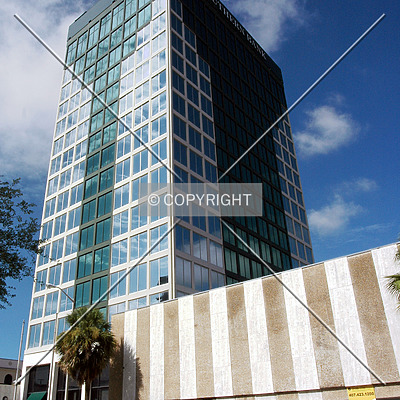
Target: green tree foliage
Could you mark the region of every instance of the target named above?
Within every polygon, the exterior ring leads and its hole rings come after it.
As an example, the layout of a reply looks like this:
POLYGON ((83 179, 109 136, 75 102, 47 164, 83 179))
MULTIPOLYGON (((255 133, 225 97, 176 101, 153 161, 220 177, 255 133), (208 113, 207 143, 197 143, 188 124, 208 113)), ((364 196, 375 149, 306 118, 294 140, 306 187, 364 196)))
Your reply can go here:
MULTIPOLYGON (((398 308, 400 311, 400 273, 392 275, 385 277, 388 279, 387 286, 388 289, 390 293, 396 297, 398 304, 398 308)), ((394 258, 398 261, 400 261, 400 250, 398 250, 394 258)))
POLYGON ((8 286, 6 280, 9 279, 20 280, 24 277, 33 275, 36 254, 39 252, 38 248, 39 242, 37 236, 40 226, 36 218, 29 217, 33 212, 35 205, 24 200, 22 190, 18 187, 20 179, 16 179, 10 182, 0 180, 0 309, 4 309, 6 305, 10 305, 8 299, 15 296, 12 292, 14 287, 8 286))
POLYGON ((90 384, 101 372, 106 367, 109 362, 111 357, 116 349, 117 343, 111 331, 111 325, 105 321, 103 313, 97 309, 92 310, 83 317, 87 310, 86 306, 73 311, 66 319, 70 327, 80 319, 81 321, 56 344, 56 351, 61 357, 59 364, 63 371, 69 374, 81 386, 85 383, 86 392, 85 396, 88 400, 90 389, 90 384))

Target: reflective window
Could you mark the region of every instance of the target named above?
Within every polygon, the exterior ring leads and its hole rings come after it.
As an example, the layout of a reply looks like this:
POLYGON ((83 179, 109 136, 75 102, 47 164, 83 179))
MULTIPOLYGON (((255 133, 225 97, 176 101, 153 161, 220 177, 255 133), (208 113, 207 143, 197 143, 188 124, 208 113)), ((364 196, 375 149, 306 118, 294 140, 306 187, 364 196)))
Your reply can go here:
POLYGON ((163 257, 163 258, 153 261, 151 261, 150 266, 150 287, 154 287, 160 285, 162 285, 168 283, 168 257, 163 257))
POLYGON ((112 144, 112 145, 102 150, 101 165, 101 167, 107 166, 109 164, 114 162, 115 158, 115 144, 112 144))
POLYGON ((126 293, 126 277, 123 278, 122 277, 126 272, 124 271, 120 271, 110 275, 110 287, 116 284, 117 283, 117 285, 111 290, 110 294, 110 298, 113 298, 125 295, 126 293), (121 278, 123 279, 118 283, 116 282, 118 282, 121 278))
POLYGON ((121 157, 131 152, 131 140, 132 136, 130 135, 129 135, 124 138, 118 141, 117 144, 117 158, 121 157))
POLYGON ((113 237, 118 236, 120 235, 128 232, 129 218, 129 211, 127 210, 123 212, 113 216, 113 237))
POLYGON ((138 291, 145 290, 147 287, 147 265, 146 263, 137 266, 133 268, 129 274, 129 293, 133 293, 138 291))
POLYGON ((85 184, 85 189, 84 198, 86 199, 96 194, 97 192, 98 179, 98 175, 97 175, 92 178, 88 179, 85 184))
POLYGON ((52 243, 52 250, 51 257, 53 261, 60 259, 62 256, 63 252, 64 238, 62 238, 52 243))
POLYGON ((130 246, 130 258, 131 260, 138 259, 142 257, 146 254, 147 250, 147 231, 145 232, 131 237, 130 246))
POLYGON ((52 293, 47 294, 46 298, 46 302, 45 315, 46 316, 54 314, 57 312, 58 300, 58 296, 59 292, 57 291, 52 293))
POLYGON ((84 282, 86 283, 78 284, 76 287, 76 292, 75 307, 78 308, 84 306, 89 305, 90 299, 90 282, 84 282))
POLYGON ((130 158, 127 159, 121 162, 116 165, 116 183, 117 183, 125 179, 129 178, 130 174, 130 158))
POLYGON ((66 218, 67 214, 63 214, 63 215, 58 217, 55 219, 54 230, 54 236, 56 236, 60 234, 65 232, 66 226, 66 218))
POLYGON ((114 178, 114 167, 112 167, 107 170, 102 172, 100 175, 100 192, 104 190, 109 188, 109 187, 113 186, 114 178))
POLYGON ((93 280, 92 287, 92 304, 101 298, 102 298, 102 301, 108 300, 106 296, 102 297, 106 292, 108 288, 108 276, 104 276, 93 280))
POLYGON ((204 291, 209 290, 209 285, 208 268, 203 267, 197 264, 194 264, 194 285, 196 290, 200 291, 204 291))
MULTIPOLYGON (((138 28, 139 28, 145 24, 150 21, 151 17, 151 5, 148 5, 148 6, 138 13, 138 28)), ((141 1, 142 0, 139 0, 139 5, 141 1)), ((140 5, 139 6, 140 8, 140 5)))
POLYGON ((87 228, 83 229, 82 228, 81 235, 80 246, 80 250, 83 250, 89 247, 92 247, 94 242, 94 225, 91 226, 87 228))
POLYGON ((200 156, 196 153, 191 150, 190 151, 190 166, 191 170, 195 172, 201 176, 203 176, 203 168, 202 157, 200 156))
POLYGON ((141 47, 136 53, 136 65, 140 64, 141 63, 150 57, 150 43, 147 43, 147 44, 141 47))
POLYGON ((149 103, 145 103, 145 104, 135 110, 135 124, 138 125, 146 121, 149 117, 149 103))
POLYGON ((166 160, 167 156, 167 143, 166 139, 163 140, 153 145, 152 146, 151 148, 153 152, 152 155, 152 163, 150 164, 154 165, 161 161, 162 160, 166 160), (155 156, 157 154, 158 158, 155 156))
POLYGON ((51 321, 45 322, 43 325, 43 329, 42 344, 43 346, 54 343, 55 327, 55 320, 53 320, 51 321))
POLYGON ((127 184, 119 188, 115 189, 114 200, 114 209, 116 209, 125 205, 128 204, 129 200, 129 184, 127 184))
POLYGON ((132 220, 131 225, 131 229, 133 230, 145 225, 148 223, 148 218, 147 203, 143 203, 131 209, 131 215, 132 220))
POLYGON ((159 35, 155 37, 152 41, 152 49, 153 53, 154 53, 163 48, 166 46, 166 32, 164 32, 159 35))
POLYGON ((101 248, 95 251, 94 256, 94 273, 100 272, 101 271, 108 270, 109 266, 110 247, 109 246, 101 248))
POLYGON ((31 318, 32 319, 41 318, 43 314, 44 304, 44 296, 40 296, 33 299, 31 318))
POLYGON ((191 254, 190 235, 190 231, 186 228, 183 227, 179 225, 178 224, 175 228, 175 234, 176 246, 177 250, 184 252, 188 254, 191 254))
POLYGON ((73 300, 74 296, 74 286, 72 286, 62 290, 67 293, 66 294, 62 292, 61 291, 60 306, 60 312, 65 311, 72 310, 73 308, 73 303, 70 298, 69 298, 65 295, 68 294, 73 300))
POLYGON ((135 131, 134 146, 134 148, 135 150, 141 146, 145 143, 147 143, 149 139, 149 127, 147 124, 140 129, 135 131))
MULTIPOLYGON (((151 241, 150 246, 151 247, 152 247, 167 233, 168 229, 168 224, 165 224, 158 227, 151 229, 150 234, 151 241)), ((152 253, 153 253, 165 250, 168 248, 168 235, 167 235, 153 248, 152 253)))
MULTIPOLYGON (((37 272, 36 276, 35 285, 35 292, 37 292, 45 289, 46 285, 47 275, 47 269, 37 272)), ((45 261, 48 262, 48 261, 49 260, 45 261)))
POLYGON ((166 56, 165 49, 158 54, 156 56, 152 57, 152 63, 151 67, 153 73, 154 72, 160 69, 165 66, 166 62, 166 56))
POLYGON ((196 257, 204 260, 207 261, 207 239, 201 235, 198 234, 193 232, 193 255, 196 257))
POLYGON ((142 297, 142 298, 131 300, 128 302, 129 306, 129 310, 133 310, 142 308, 147 306, 147 299, 146 297, 142 297))
POLYGON ((77 278, 81 278, 90 275, 92 272, 92 265, 93 257, 92 253, 87 253, 89 254, 81 255, 78 259, 78 269, 77 278))
POLYGON ((40 342, 41 324, 35 324, 37 325, 32 325, 30 328, 28 344, 28 348, 38 347, 40 342))
POLYGON ((133 174, 135 174, 140 172, 147 168, 148 168, 148 150, 146 149, 134 155, 133 160, 133 174))
POLYGON ((157 304, 168 300, 169 298, 168 290, 164 292, 156 294, 150 296, 150 305, 157 304))
POLYGON ((97 222, 96 229, 96 244, 97 244, 101 243, 110 239, 111 231, 111 218, 109 218, 105 220, 98 223, 97 222))
POLYGON ((180 142, 176 140, 174 140, 174 159, 183 165, 187 166, 187 149, 185 145, 184 145, 180 142))
POLYGON ((148 190, 147 189, 148 177, 149 176, 145 175, 141 177, 136 179, 132 182, 132 201, 135 201, 147 195, 148 190))
POLYGON ((112 266, 116 266, 127 262, 127 253, 128 241, 129 240, 125 239, 112 245, 112 266))
POLYGON ((151 124, 152 128, 152 139, 154 139, 166 133, 167 131, 167 122, 166 115, 164 115, 153 121, 152 122, 151 124))
MULTIPOLYGON (((136 31, 136 16, 133 17, 124 23, 124 38, 126 38, 136 31)), ((131 1, 132 3, 135 1, 131 1)))
POLYGON ((178 285, 181 285, 190 288, 192 287, 192 275, 191 262, 187 260, 183 259, 179 257, 176 257, 176 281, 178 285))
POLYGON ((111 26, 111 12, 105 16, 101 21, 100 28, 100 39, 101 39, 110 32, 111 26))
POLYGON ((63 276, 62 283, 65 283, 71 281, 75 279, 76 271, 76 259, 72 259, 74 260, 67 261, 64 263, 63 276))
POLYGON ((96 200, 93 200, 83 205, 82 220, 82 224, 84 224, 92 220, 96 217, 96 200))
POLYGON ((59 264, 55 266, 50 268, 49 271, 49 276, 48 283, 55 285, 59 285, 60 284, 61 270, 61 264, 59 264))
POLYGON ((149 81, 146 81, 146 82, 135 89, 135 104, 141 103, 142 101, 146 100, 149 96, 149 81))
POLYGON ((166 92, 164 92, 152 99, 151 103, 152 111, 152 116, 153 116, 165 110, 166 108, 166 92))
POLYGON ((219 244, 215 242, 210 240, 210 263, 211 263, 222 268, 223 266, 222 250, 222 246, 219 244))

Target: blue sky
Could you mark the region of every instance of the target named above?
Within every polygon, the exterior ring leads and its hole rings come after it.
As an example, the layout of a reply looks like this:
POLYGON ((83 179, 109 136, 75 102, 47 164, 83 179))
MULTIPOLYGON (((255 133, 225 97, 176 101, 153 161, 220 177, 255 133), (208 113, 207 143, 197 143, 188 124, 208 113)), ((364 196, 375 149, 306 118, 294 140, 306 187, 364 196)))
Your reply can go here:
MULTIPOLYGON (((290 105, 383 13, 388 14, 384 20, 290 116, 295 140, 304 194, 310 225, 315 257, 317 262, 396 242, 400 233, 399 208, 400 188, 398 174, 400 167, 399 153, 400 55, 400 1, 390 0, 317 1, 313 0, 225 0, 225 4, 252 33, 282 69, 288 105, 290 105)), ((22 177, 23 190, 31 200, 38 204, 37 215, 40 219, 61 77, 61 68, 50 55, 37 44, 12 16, 16 12, 29 23, 59 54, 63 55, 68 25, 93 2, 85 1, 40 0, 33 3, 26 0, 0 3, 0 70, 2 93, 0 100, 0 173, 9 178, 22 177)), ((17 289, 11 307, 0 311, 0 357, 17 358, 22 319, 28 320, 32 283, 31 278, 20 282, 12 282, 17 289)))

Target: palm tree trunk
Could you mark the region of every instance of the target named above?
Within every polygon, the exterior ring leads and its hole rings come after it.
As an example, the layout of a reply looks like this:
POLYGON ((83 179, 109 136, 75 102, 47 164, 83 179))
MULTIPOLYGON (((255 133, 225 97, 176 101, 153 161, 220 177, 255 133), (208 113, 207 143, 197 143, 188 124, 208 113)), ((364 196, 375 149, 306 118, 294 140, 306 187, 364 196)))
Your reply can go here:
POLYGON ((86 382, 82 385, 82 388, 81 388, 84 393, 84 397, 82 396, 81 395, 81 399, 83 398, 85 400, 90 400, 90 394, 91 384, 86 382))

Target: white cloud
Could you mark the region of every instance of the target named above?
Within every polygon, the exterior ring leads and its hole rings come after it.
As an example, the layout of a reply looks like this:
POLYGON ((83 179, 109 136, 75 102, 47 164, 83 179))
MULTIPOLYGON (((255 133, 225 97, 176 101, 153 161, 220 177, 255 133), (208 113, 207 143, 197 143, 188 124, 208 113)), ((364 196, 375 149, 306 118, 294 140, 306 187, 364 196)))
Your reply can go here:
POLYGON ((319 235, 324 236, 335 234, 341 231, 347 227, 351 218, 358 215, 363 210, 361 206, 354 203, 344 201, 342 197, 336 194, 333 201, 319 210, 311 210, 308 214, 309 223, 311 231, 316 231, 319 235))
MULTIPOLYGON (((333 200, 318 210, 311 209, 308 214, 310 229, 322 236, 327 236, 339 233, 343 233, 345 229, 349 232, 349 224, 352 218, 357 216, 364 211, 363 207, 351 201, 345 200, 356 196, 357 194, 371 192, 377 189, 378 185, 375 181, 368 178, 359 178, 351 181, 347 181, 340 184, 334 189, 333 200)), ((351 231, 362 231, 369 227, 363 227, 361 228, 352 228, 351 231)), ((375 230, 379 229, 379 225, 373 225, 368 229, 375 230)))
POLYGON ((62 67, 31 35, 12 15, 17 14, 29 25, 63 58, 65 53, 65 46, 68 27, 83 10, 82 1, 70 2, 59 0, 41 0, 33 2, 26 0, 19 0, 11 2, 0 2, 0 76, 2 76, 2 95, 0 99, 0 116, 1 120, 0 133, 1 138, 0 155, 0 168, 1 174, 11 178, 21 176, 26 179, 38 179, 46 175, 56 114, 62 74, 62 67))
POLYGON ((331 106, 324 106, 318 107, 313 110, 307 112, 308 118, 306 129, 300 132, 295 135, 296 146, 300 153, 305 156, 311 156, 319 154, 327 154, 351 142, 358 134, 359 128, 357 124, 349 114, 343 113, 331 106))
POLYGON ((239 16, 240 21, 262 46, 267 52, 271 52, 277 50, 279 46, 284 39, 288 26, 294 27, 302 24, 304 20, 304 13, 302 7, 302 1, 296 0, 225 0, 226 5, 234 14, 239 16))
POLYGON ((378 187, 377 183, 373 180, 366 178, 361 178, 351 181, 345 182, 340 185, 339 184, 338 191, 345 192, 357 193, 364 192, 370 192, 375 191, 378 187))

